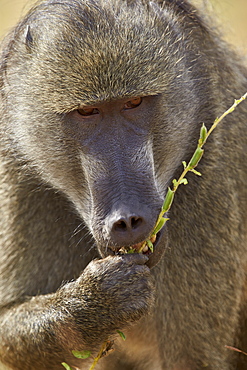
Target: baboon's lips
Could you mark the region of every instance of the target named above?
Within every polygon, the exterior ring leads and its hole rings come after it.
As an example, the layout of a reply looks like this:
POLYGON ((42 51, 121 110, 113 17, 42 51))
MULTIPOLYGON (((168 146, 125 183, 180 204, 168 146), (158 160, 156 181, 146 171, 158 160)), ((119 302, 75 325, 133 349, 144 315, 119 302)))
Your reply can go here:
POLYGON ((157 245, 159 238, 159 233, 156 235, 154 235, 149 239, 153 245, 153 250, 151 250, 146 241, 146 240, 143 241, 133 245, 132 246, 122 247, 115 253, 119 255, 123 254, 140 253, 150 256, 153 253, 155 253, 155 246, 157 245))
POLYGON ((149 257, 149 259, 147 263, 146 263, 149 268, 150 266, 150 268, 154 266, 158 263, 164 252, 164 247, 161 242, 162 241, 163 229, 162 230, 158 232, 156 236, 156 240, 153 240, 153 251, 149 248, 147 244, 145 242, 147 241, 140 242, 130 246, 125 246, 119 247, 113 246, 109 246, 105 249, 100 249, 100 252, 103 258, 107 257, 109 255, 113 256, 116 255, 132 254, 136 253, 140 253, 144 254, 149 257))

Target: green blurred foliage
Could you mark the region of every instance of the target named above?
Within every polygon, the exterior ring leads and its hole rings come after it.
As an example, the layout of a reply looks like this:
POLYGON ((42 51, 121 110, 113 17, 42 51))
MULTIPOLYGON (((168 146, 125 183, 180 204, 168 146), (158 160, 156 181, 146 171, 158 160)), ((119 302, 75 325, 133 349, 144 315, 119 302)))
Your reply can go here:
MULTIPOLYGON (((205 9, 209 9, 213 16, 216 20, 221 31, 231 43, 235 44, 239 48, 247 52, 247 24, 246 20, 247 18, 247 0, 190 0, 193 2, 201 5, 205 9)), ((18 20, 31 6, 34 2, 34 0, 0 0, 0 40, 3 36, 12 27, 15 25, 18 20)))

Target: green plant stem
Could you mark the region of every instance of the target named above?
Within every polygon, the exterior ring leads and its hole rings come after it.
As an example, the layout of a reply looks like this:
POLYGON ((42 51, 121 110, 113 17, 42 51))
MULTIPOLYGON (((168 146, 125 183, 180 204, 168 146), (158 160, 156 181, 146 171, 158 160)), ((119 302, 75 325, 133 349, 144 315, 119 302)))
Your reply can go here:
POLYGON ((211 127, 208 132, 205 140, 203 144, 204 145, 207 139, 212 132, 217 126, 228 114, 233 112, 238 105, 247 98, 247 92, 239 99, 234 101, 234 104, 218 118, 216 118, 216 119, 211 127))
MULTIPOLYGON (((234 104, 218 118, 216 118, 214 122, 208 131, 203 139, 201 137, 198 141, 198 144, 196 149, 188 165, 184 162, 184 169, 178 180, 174 180, 173 184, 173 188, 172 191, 174 195, 178 188, 182 183, 185 178, 185 177, 188 172, 193 172, 197 174, 197 175, 201 175, 193 169, 197 166, 197 165, 203 154, 203 150, 200 156, 196 163, 191 168, 190 164, 193 158, 198 150, 200 151, 205 144, 208 138, 217 126, 228 114, 232 113, 239 104, 247 98, 247 92, 239 99, 234 101, 234 104)), ((168 208, 169 209, 164 212, 162 209, 159 215, 155 226, 154 231, 164 214, 169 210, 172 203, 172 201, 168 208)), ((154 235, 156 235, 152 232, 150 237, 154 235)), ((204 126, 205 130, 207 129, 204 126)), ((165 222, 163 226, 164 226, 166 222, 165 222)), ((145 244, 144 242, 143 247, 145 244)), ((167 218, 166 221, 168 220, 167 218)))
MULTIPOLYGON (((200 139, 197 147, 198 148, 202 148, 205 144, 208 138, 213 131, 217 126, 228 114, 232 113, 235 109, 241 102, 247 98, 247 92, 239 99, 234 101, 234 104, 218 118, 216 118, 213 124, 208 131, 206 136, 204 140, 200 143, 200 139)), ((173 190, 175 193, 177 189, 181 183, 181 182, 185 177, 188 172, 191 171, 191 170, 188 165, 187 165, 179 178, 176 184, 173 188, 173 190)))

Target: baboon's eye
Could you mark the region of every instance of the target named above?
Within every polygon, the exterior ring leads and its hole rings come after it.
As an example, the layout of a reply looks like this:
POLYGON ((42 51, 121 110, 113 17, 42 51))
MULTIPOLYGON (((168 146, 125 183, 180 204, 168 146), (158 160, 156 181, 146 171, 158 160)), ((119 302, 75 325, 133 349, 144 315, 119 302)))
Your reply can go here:
POLYGON ((126 109, 132 109, 140 105, 142 101, 142 98, 140 97, 136 97, 138 98, 134 98, 129 101, 125 103, 124 108, 124 109, 128 110, 126 109))
POLYGON ((85 116, 89 116, 97 114, 99 114, 99 110, 96 108, 88 108, 84 107, 86 108, 79 108, 77 111, 80 115, 85 116))

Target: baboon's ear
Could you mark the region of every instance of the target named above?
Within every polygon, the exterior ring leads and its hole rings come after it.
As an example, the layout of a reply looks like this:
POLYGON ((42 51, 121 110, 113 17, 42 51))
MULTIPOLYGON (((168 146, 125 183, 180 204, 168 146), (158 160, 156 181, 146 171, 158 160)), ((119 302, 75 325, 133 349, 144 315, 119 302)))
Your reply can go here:
POLYGON ((25 31, 24 38, 25 36, 25 43, 28 50, 28 51, 32 51, 31 50, 33 46, 33 38, 30 26, 28 25, 27 24, 25 31))

